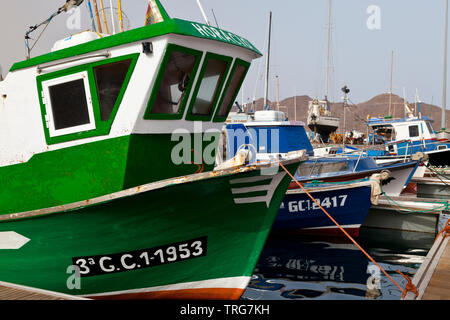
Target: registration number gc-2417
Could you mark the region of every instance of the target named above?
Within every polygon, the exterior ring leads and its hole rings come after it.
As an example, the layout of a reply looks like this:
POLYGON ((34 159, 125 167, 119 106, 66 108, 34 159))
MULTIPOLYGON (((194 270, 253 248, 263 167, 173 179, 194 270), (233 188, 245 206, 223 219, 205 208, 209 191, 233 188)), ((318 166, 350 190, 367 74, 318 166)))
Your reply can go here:
POLYGON ((202 237, 196 239, 170 244, 147 249, 112 254, 80 257, 76 257, 72 258, 73 265, 78 266, 81 277, 101 275, 147 268, 170 263, 206 256, 207 250, 207 237, 202 237))

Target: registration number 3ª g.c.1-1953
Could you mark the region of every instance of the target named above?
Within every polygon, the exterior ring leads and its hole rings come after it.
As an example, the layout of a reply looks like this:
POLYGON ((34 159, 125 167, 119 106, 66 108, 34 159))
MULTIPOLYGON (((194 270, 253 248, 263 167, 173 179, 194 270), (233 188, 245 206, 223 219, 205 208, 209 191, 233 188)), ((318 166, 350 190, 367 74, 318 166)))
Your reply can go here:
POLYGON ((207 243, 207 237, 200 238, 147 249, 104 255, 77 257, 72 258, 73 265, 78 266, 80 274, 83 277, 108 274, 152 267, 165 264, 201 257, 206 255, 207 243))

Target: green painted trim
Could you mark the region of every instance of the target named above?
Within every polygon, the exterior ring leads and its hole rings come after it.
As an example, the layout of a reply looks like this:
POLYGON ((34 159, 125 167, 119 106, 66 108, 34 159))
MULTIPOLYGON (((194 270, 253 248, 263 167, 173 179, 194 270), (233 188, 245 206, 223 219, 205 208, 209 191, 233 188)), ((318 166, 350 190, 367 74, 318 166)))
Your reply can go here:
POLYGON ((262 55, 249 41, 230 32, 202 24, 178 19, 168 19, 167 21, 138 28, 99 39, 75 46, 38 56, 31 59, 16 63, 11 67, 10 71, 14 71, 35 66, 46 63, 93 52, 108 49, 130 43, 146 40, 171 33, 218 41, 238 46, 252 51, 260 56, 262 55))
POLYGON ((248 72, 251 64, 243 60, 237 58, 235 62, 231 73, 228 79, 226 86, 226 90, 223 91, 220 101, 216 109, 215 115, 213 121, 214 122, 222 122, 226 121, 227 117, 233 106, 235 100, 240 90, 248 72), (224 117, 220 116, 219 117, 220 108, 222 105, 224 101, 227 91, 228 90, 235 72, 238 66, 242 66, 246 68, 246 69, 234 95, 232 101, 228 107, 227 106, 227 111, 224 117))
POLYGON ((108 135, 111 129, 112 124, 114 120, 127 88, 140 54, 131 54, 97 62, 74 67, 42 75, 36 78, 38 94, 41 111, 41 115, 45 137, 47 144, 54 144, 97 136, 108 135), (50 137, 49 128, 47 128, 45 116, 47 112, 46 107, 42 100, 43 82, 54 79, 85 71, 88 73, 88 77, 93 110, 96 128, 92 130, 54 137, 50 137), (101 121, 100 108, 98 98, 98 93, 93 69, 96 67, 127 60, 131 60, 130 66, 112 112, 108 121, 101 121))
POLYGON ((152 92, 149 99, 145 113, 143 118, 146 120, 156 119, 161 120, 170 120, 183 119, 184 111, 194 83, 198 69, 200 65, 203 52, 188 48, 172 44, 168 44, 166 48, 165 54, 163 59, 154 84, 152 92), (152 113, 157 95, 161 85, 166 69, 168 63, 172 52, 174 51, 189 54, 195 56, 196 60, 190 77, 189 83, 179 109, 177 113, 173 114, 156 113, 152 113))
POLYGON ((216 54, 208 52, 205 57, 202 68, 200 72, 199 77, 197 81, 196 87, 192 96, 189 108, 185 119, 192 121, 210 121, 214 114, 216 109, 218 100, 223 89, 224 84, 230 71, 231 65, 233 59, 230 57, 216 54), (208 63, 212 59, 220 60, 227 63, 226 69, 218 86, 218 89, 213 101, 212 107, 210 113, 207 115, 196 115, 192 114, 192 111, 204 77, 208 63))

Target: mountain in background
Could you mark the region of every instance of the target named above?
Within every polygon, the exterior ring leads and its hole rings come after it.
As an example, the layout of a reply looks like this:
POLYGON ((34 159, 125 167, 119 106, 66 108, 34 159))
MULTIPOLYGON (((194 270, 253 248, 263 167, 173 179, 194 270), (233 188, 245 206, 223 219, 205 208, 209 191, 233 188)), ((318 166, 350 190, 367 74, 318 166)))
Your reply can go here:
MULTIPOLYGON (((389 106, 389 93, 378 95, 367 101, 354 105, 349 102, 349 106, 346 112, 346 126, 347 130, 351 129, 366 132, 367 128, 364 122, 370 114, 371 118, 388 116, 389 106)), ((280 101, 280 111, 287 112, 289 120, 296 120, 306 123, 308 108, 308 102, 313 99, 305 95, 295 97, 297 108, 296 113, 294 107, 295 103, 294 96, 280 101)), ((441 127, 441 107, 422 102, 420 105, 422 115, 429 117, 434 120, 433 127, 435 130, 439 131, 441 127)), ((391 111, 394 118, 400 118, 405 116, 403 99, 397 95, 392 94, 391 111)), ((342 132, 344 120, 343 103, 331 103, 330 106, 332 114, 340 118, 340 124, 338 132, 342 132)), ((263 110, 263 99, 261 98, 255 102, 256 107, 256 111, 263 110)), ((450 120, 450 110, 446 110, 446 116, 447 128, 449 128, 450 120)), ((276 102, 268 101, 270 108, 276 111, 276 102)), ((409 103, 410 109, 414 112, 415 107, 415 103, 409 103)), ((237 109, 235 105, 232 110, 236 113, 237 109)), ((414 113, 418 115, 418 110, 414 113)), ((252 107, 249 104, 245 106, 252 107)))

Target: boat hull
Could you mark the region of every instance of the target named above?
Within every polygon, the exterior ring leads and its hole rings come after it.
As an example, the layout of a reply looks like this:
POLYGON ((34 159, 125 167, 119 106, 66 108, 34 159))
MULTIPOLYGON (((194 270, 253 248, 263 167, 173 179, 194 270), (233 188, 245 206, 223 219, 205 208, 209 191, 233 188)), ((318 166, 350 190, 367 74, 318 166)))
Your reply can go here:
MULTIPOLYGON (((28 213, 28 218, 12 220, 16 217, 27 217, 27 214, 0 216, 0 258, 0 280, 22 285, 91 298, 106 299, 140 299, 144 298, 187 299, 238 299, 245 289, 290 181, 288 175, 279 168, 277 175, 263 176, 260 169, 222 175, 210 174, 207 178, 191 179, 207 173, 169 180, 162 188, 159 182, 136 188, 129 194, 109 197, 100 201, 86 201, 82 207, 58 207, 50 214, 46 210, 28 213), (13 243, 16 238, 25 240, 14 249, 4 250, 4 244, 13 243)), ((294 172, 298 166, 299 162, 286 165, 289 171, 294 172)))
MULTIPOLYGON (((337 223, 353 236, 358 236, 360 227, 366 217, 371 206, 371 185, 366 183, 355 183, 346 185, 341 184, 330 187, 319 188, 309 187, 306 189, 327 212, 335 219, 337 223)), ((273 228, 276 230, 291 233, 297 233, 337 235, 343 235, 343 233, 309 196, 300 189, 289 190, 284 199, 277 215, 273 228)))
POLYGON ((444 149, 446 150, 441 150, 429 152, 427 152, 428 158, 428 163, 432 166, 439 167, 443 167, 450 166, 450 149, 444 149))
POLYGON ((330 134, 336 132, 337 128, 338 130, 338 125, 333 124, 336 121, 328 121, 331 123, 321 124, 308 124, 309 129, 313 132, 319 134, 323 141, 328 141, 330 134))
MULTIPOLYGON (((384 171, 390 171, 390 177, 386 180, 382 182, 382 188, 385 193, 391 196, 398 196, 406 187, 414 174, 420 163, 416 161, 411 161, 407 163, 398 163, 383 165, 379 165, 378 168, 371 168, 360 171, 350 172, 346 171, 333 173, 328 175, 321 175, 311 179, 300 177, 296 178, 303 183, 308 183, 314 180, 326 183, 327 182, 343 182, 366 178, 374 174, 384 171)), ((298 185, 293 180, 288 189, 297 189, 298 185)))

